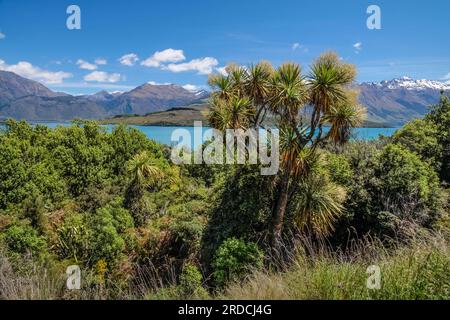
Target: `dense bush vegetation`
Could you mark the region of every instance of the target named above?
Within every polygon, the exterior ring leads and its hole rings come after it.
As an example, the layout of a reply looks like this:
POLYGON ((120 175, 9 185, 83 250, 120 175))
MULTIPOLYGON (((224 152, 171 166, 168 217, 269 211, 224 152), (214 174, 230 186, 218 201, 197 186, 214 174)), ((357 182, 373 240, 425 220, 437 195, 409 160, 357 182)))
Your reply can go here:
MULTIPOLYGON (((354 123, 344 121, 330 109, 323 120, 335 125, 327 139, 300 146, 289 140, 289 126, 283 134, 282 169, 276 176, 261 176, 258 165, 196 166, 176 166, 169 161, 167 148, 148 139, 136 129, 119 126, 110 132, 93 122, 80 122, 52 129, 24 122, 8 121, 0 133, 0 298, 95 298, 202 299, 216 296, 236 298, 449 298, 448 194, 446 190, 450 175, 450 106, 448 98, 443 97, 426 118, 409 123, 392 137, 370 142, 348 142, 349 131, 354 123), (385 287, 377 293, 364 290, 365 268, 373 262, 380 264, 386 275, 385 287), (74 293, 63 288, 65 269, 70 264, 79 264, 83 271, 83 290, 74 293), (383 254, 363 255, 374 244, 368 241, 355 250, 354 240, 372 238, 383 254), (280 237, 274 246, 274 229, 282 225, 280 237), (38 286, 42 291, 29 291, 30 286, 38 286), (267 274, 266 269, 279 271, 267 274), (431 238, 441 240, 433 244, 431 238), (271 285, 283 290, 272 290, 271 285)), ((293 66, 284 66, 276 78, 278 89, 293 77, 297 87, 298 70, 293 66)), ((325 56, 317 64, 316 77, 322 77, 336 62, 332 56, 325 56)), ((250 125, 251 121, 237 114, 232 125, 250 125)), ((263 65, 251 72, 272 72, 263 65)), ((339 64, 337 71, 342 77, 347 66, 339 64)), ((342 112, 354 117, 354 112, 343 106, 342 112)))
POLYGON ((216 283, 220 288, 233 280, 237 280, 241 279, 247 275, 253 270, 257 270, 263 266, 263 254, 256 244, 252 243, 247 243, 234 237, 223 242, 216 252, 213 264, 214 273, 213 274, 216 283))

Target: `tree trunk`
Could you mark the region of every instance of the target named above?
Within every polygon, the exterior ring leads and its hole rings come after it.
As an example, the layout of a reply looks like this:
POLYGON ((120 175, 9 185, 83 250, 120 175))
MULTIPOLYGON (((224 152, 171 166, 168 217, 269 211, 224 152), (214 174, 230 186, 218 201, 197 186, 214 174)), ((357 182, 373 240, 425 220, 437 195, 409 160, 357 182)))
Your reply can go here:
POLYGON ((279 247, 280 243, 285 214, 288 202, 289 186, 289 174, 284 173, 281 179, 275 206, 273 210, 273 217, 272 234, 271 243, 272 249, 276 249, 279 247))

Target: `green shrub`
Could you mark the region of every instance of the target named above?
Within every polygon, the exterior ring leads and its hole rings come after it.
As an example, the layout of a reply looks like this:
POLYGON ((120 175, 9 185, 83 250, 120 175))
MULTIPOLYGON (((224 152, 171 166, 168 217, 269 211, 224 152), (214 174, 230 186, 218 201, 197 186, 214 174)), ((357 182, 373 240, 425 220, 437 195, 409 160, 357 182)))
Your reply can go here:
POLYGON ((326 153, 326 166, 329 172, 330 177, 332 181, 341 185, 346 185, 350 184, 353 176, 353 172, 349 162, 347 158, 343 155, 336 154, 332 153, 326 153))
POLYGON ((207 291, 203 288, 202 284, 203 282, 203 278, 201 273, 196 266, 187 263, 184 267, 179 280, 179 284, 178 288, 181 295, 184 299, 204 299, 208 297, 207 291))
POLYGON ((225 178, 217 183, 213 192, 214 197, 211 199, 212 205, 210 212, 210 218, 206 227, 202 240, 202 256, 204 264, 209 266, 218 248, 226 239, 235 237, 247 241, 256 241, 267 236, 272 217, 272 203, 273 177, 269 176, 261 176, 259 166, 246 165, 233 167, 225 178))
POLYGON ((346 185, 347 193, 347 199, 344 204, 345 212, 342 218, 338 223, 332 242, 338 245, 346 245, 349 235, 359 237, 369 234, 390 237, 399 236, 399 227, 402 223, 413 222, 418 226, 429 228, 441 217, 444 209, 444 198, 437 175, 430 164, 423 161, 413 152, 400 145, 393 144, 381 145, 376 142, 355 142, 348 145, 342 154, 347 158, 353 173, 351 178, 346 185))
POLYGON ((448 183, 450 179, 450 100, 443 91, 439 103, 430 107, 431 111, 424 119, 415 120, 408 123, 393 136, 393 142, 400 144, 418 155, 424 161, 430 164, 440 176, 441 180, 448 183))
POLYGON ((122 257, 126 242, 125 241, 117 229, 117 222, 111 212, 110 208, 101 208, 92 216, 88 217, 88 224, 91 231, 89 239, 91 264, 94 264, 100 261, 100 260, 106 262, 108 268, 116 265, 122 257))
POLYGON ((85 262, 89 260, 90 234, 90 230, 86 223, 84 214, 70 214, 65 220, 61 227, 57 231, 58 241, 56 245, 56 251, 60 257, 73 260, 77 263, 81 262, 85 262))
POLYGON ((4 235, 4 240, 7 245, 8 249, 16 253, 23 254, 30 253, 34 255, 37 255, 41 253, 45 250, 46 240, 42 237, 37 235, 36 231, 31 227, 27 225, 13 225, 7 229, 4 235))
POLYGON ((263 266, 263 253, 255 243, 247 243, 241 240, 234 238, 229 238, 219 248, 215 256, 213 264, 214 271, 213 274, 214 279, 217 286, 222 287, 230 281, 238 280, 242 280, 245 276, 249 274, 251 270, 258 269, 263 266))
POLYGON ((385 147, 379 157, 379 167, 375 174, 379 177, 381 184, 377 189, 377 193, 380 197, 385 210, 394 214, 403 219, 406 218, 412 219, 423 226, 430 226, 439 218, 443 208, 442 193, 437 175, 431 166, 421 160, 418 156, 407 149, 397 145, 390 144, 385 147))
POLYGON ((438 135, 438 128, 428 120, 418 119, 408 123, 394 134, 393 138, 393 142, 401 145, 420 156, 421 160, 428 162, 437 171, 439 171, 441 166, 443 147, 439 142, 438 135))
POLYGON ((172 237, 171 243, 175 251, 177 251, 177 257, 183 259, 188 258, 199 253, 200 248, 201 244, 201 239, 205 225, 201 218, 192 214, 184 213, 179 216, 169 225, 169 229, 171 233, 172 237))
POLYGON ((147 294, 145 298, 151 300, 202 300, 209 299, 210 297, 207 291, 202 287, 203 278, 201 273, 195 265, 189 263, 184 266, 182 271, 179 277, 178 285, 173 284, 159 289, 151 292, 147 294))

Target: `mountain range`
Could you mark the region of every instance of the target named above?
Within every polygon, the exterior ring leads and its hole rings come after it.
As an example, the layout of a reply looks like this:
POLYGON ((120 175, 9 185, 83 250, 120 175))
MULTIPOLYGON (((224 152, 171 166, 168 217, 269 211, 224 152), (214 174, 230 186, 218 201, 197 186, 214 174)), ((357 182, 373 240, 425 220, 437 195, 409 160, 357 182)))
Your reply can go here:
POLYGON ((201 101, 210 95, 205 91, 189 91, 178 85, 154 85, 147 83, 127 92, 121 93, 110 93, 102 91, 92 95, 75 96, 62 93, 54 92, 37 82, 19 76, 11 72, 0 71, 0 119, 10 118, 34 121, 52 120, 93 119, 101 119, 122 114, 135 114, 140 115, 169 109, 175 107, 190 105, 201 101))
MULTIPOLYGON (((127 92, 119 92, 111 93, 104 91, 91 95, 76 96, 53 91, 38 82, 24 78, 11 72, 0 71, 0 120, 8 118, 21 119, 36 121, 52 120, 57 121, 77 119, 102 119, 109 118, 119 115, 142 115, 169 110, 173 112, 183 107, 203 102, 210 96, 207 91, 190 91, 178 85, 156 85, 147 83, 127 92)), ((360 92, 360 102, 367 107, 369 121, 393 125, 400 125, 409 120, 421 117, 428 111, 428 106, 439 102, 440 91, 450 91, 450 83, 427 80, 416 80, 406 77, 388 81, 376 82, 367 82, 357 85, 360 92)))
POLYGON ((359 85, 360 97, 360 102, 367 107, 368 119, 377 122, 383 122, 395 125, 400 125, 411 119, 419 118, 426 114, 430 105, 435 104, 439 101, 441 91, 447 92, 450 91, 450 83, 437 81, 425 80, 415 80, 408 77, 402 77, 390 81, 374 82, 366 82, 359 85))

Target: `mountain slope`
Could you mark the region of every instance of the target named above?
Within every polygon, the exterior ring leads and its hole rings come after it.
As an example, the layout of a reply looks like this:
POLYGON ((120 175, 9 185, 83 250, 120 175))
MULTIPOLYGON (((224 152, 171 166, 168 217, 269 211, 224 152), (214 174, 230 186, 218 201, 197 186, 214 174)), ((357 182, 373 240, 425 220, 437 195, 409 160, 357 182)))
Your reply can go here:
POLYGON ((143 115, 152 112, 163 111, 176 106, 183 106, 195 103, 206 97, 205 95, 198 95, 194 92, 189 91, 177 85, 157 85, 145 84, 134 89, 119 96, 111 102, 105 104, 108 115, 131 114, 136 114, 143 115))
POLYGON ((367 107, 369 121, 386 122, 395 125, 400 125, 412 119, 424 116, 428 110, 428 106, 439 102, 440 91, 450 91, 450 85, 442 82, 425 80, 416 80, 407 77, 379 82, 363 83, 359 85, 360 95, 360 102, 367 107))
POLYGON ((83 98, 67 95, 69 96, 50 97, 28 96, 15 100, 2 108, 0 108, 0 119, 5 118, 22 119, 34 121, 51 120, 70 120, 79 118, 82 119, 100 119, 104 117, 105 113, 102 106, 92 101, 83 98))
POLYGON ((1 107, 11 102, 24 97, 30 96, 51 97, 64 96, 65 94, 60 93, 56 93, 52 91, 43 85, 38 82, 34 81, 21 77, 14 73, 4 71, 0 71, 0 107, 1 107))
POLYGON ((164 111, 156 112, 141 116, 135 115, 123 115, 115 116, 109 119, 102 121, 102 123, 109 124, 143 125, 150 126, 192 126, 195 121, 202 121, 206 126, 207 120, 207 115, 209 111, 209 104, 196 104, 185 107, 178 107, 169 109, 164 111))
POLYGON ((26 79, 10 72, 0 71, 0 119, 12 118, 17 119, 24 119, 33 121, 40 120, 70 120, 75 118, 92 119, 101 119, 120 114, 146 114, 158 111, 166 110, 172 107, 183 106, 199 102, 208 95, 203 92, 192 92, 175 85, 157 85, 145 84, 125 93, 110 93, 102 91, 93 95, 75 96, 54 92, 37 82, 26 79))

